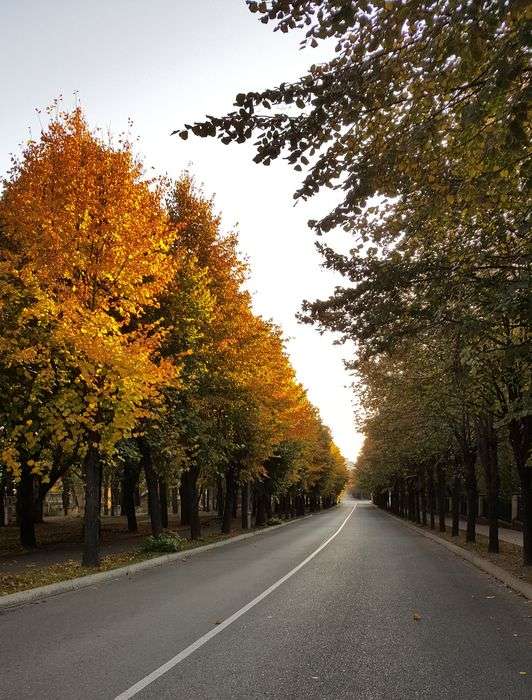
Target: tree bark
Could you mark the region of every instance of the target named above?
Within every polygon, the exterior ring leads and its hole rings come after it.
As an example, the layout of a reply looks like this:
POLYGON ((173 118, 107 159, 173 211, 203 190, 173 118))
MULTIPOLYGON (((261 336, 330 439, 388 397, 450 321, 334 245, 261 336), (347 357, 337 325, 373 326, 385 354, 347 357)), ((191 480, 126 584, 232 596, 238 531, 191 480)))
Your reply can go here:
POLYGON ((217 476, 217 504, 218 516, 223 519, 224 507, 224 496, 223 485, 221 476, 217 476))
POLYGON ((189 507, 188 505, 190 520, 190 535, 192 540, 196 540, 201 538, 201 522, 199 512, 199 503, 201 494, 198 489, 199 467, 194 465, 189 469, 188 476, 188 485, 189 507))
POLYGON ((190 525, 191 509, 190 478, 189 470, 181 472, 180 486, 179 486, 181 510, 180 517, 180 524, 184 526, 190 525))
POLYGON ((241 525, 242 529, 249 529, 249 482, 244 482, 241 486, 241 525))
POLYGON ((262 481, 258 481, 255 487, 256 497, 256 515, 255 526, 264 526, 266 523, 266 517, 265 498, 264 485, 262 481))
POLYGON ((233 487, 232 511, 232 519, 236 519, 238 515, 238 485, 236 475, 235 476, 233 487))
POLYGON ((235 476, 235 471, 233 467, 228 467, 225 471, 225 494, 226 494, 223 514, 221 531, 226 534, 230 533, 233 514, 236 481, 235 476))
POLYGON ((47 494, 53 484, 50 483, 44 484, 38 479, 34 478, 33 491, 33 498, 34 520, 35 524, 44 522, 43 512, 44 510, 44 501, 47 494))
POLYGON ((6 519, 7 507, 6 500, 6 474, 4 470, 0 475, 0 527, 6 526, 6 519))
POLYGON ((423 526, 427 526, 427 500, 426 477, 426 472, 424 467, 423 467, 419 478, 420 480, 421 507, 421 521, 423 526))
POLYGON ((509 424, 509 438, 520 481, 522 509, 523 547, 523 562, 525 566, 532 566, 532 467, 528 465, 530 450, 532 427, 532 416, 512 419, 509 424))
POLYGON ((68 472, 63 476, 62 483, 62 501, 63 513, 65 517, 68 516, 70 507, 70 493, 71 487, 70 480, 70 476, 68 472))
POLYGON ((153 537, 160 537, 162 530, 162 521, 158 488, 158 477, 153 465, 151 451, 149 444, 145 438, 139 438, 138 443, 139 449, 141 456, 141 464, 144 471, 148 493, 148 504, 152 533, 153 537))
POLYGON ((479 459, 483 469, 487 491, 487 495, 489 530, 489 537, 488 552, 499 553, 499 532, 498 511, 500 484, 500 477, 498 465, 497 446, 497 435, 495 430, 493 413, 486 413, 479 417, 478 426, 478 437, 479 459))
POLYGON ((430 466, 428 470, 428 491, 429 509, 430 529, 435 530, 435 494, 434 471, 434 467, 430 466))
POLYGON ((102 466, 98 449, 92 443, 98 440, 91 438, 89 447, 84 462, 85 470, 85 503, 84 526, 84 546, 82 558, 82 565, 86 567, 98 567, 100 562, 99 546, 100 538, 101 481, 102 471, 102 466))
POLYGON ((161 522, 164 529, 168 529, 168 499, 166 481, 163 477, 159 477, 159 495, 161 514, 161 522))
MULTIPOLYGON (((104 479, 103 490, 103 514, 107 516, 109 515, 109 495, 110 491, 109 486, 109 476, 105 475, 104 479)), ((114 511, 110 513, 114 516, 114 511)))
POLYGON ((35 533, 34 488, 34 476, 30 471, 29 467, 23 465, 20 479, 17 489, 17 513, 19 521, 20 535, 20 542, 23 548, 32 549, 37 546, 35 533))
POLYGON ((446 524, 445 520, 446 514, 446 476, 444 468, 440 463, 437 467, 437 492, 438 508, 439 532, 446 532, 446 524))
POLYGON ((127 519, 127 526, 128 532, 138 532, 135 503, 135 491, 140 469, 139 465, 126 462, 124 469, 122 487, 122 501, 125 515, 127 519))
POLYGON ((171 505, 173 515, 178 513, 178 489, 175 485, 171 489, 171 505))
POLYGON ((119 511, 121 515, 125 515, 123 500, 123 498, 121 503, 119 482, 116 477, 114 474, 110 482, 111 509, 111 516, 116 516, 119 511))
POLYGON ((461 486, 461 479, 460 474, 455 472, 453 477, 452 496, 452 537, 459 537, 460 504, 461 486))
POLYGON ((467 500, 467 519, 466 542, 475 542, 476 538, 476 524, 478 513, 478 494, 476 470, 475 464, 476 462, 476 451, 470 450, 463 457, 464 461, 465 481, 467 500))

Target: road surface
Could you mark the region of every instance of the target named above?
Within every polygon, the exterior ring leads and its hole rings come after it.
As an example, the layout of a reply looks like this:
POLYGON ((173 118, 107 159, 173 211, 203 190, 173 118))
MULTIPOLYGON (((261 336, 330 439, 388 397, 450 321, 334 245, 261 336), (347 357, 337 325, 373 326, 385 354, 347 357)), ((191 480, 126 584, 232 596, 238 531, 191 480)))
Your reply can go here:
POLYGON ((0 614, 0 697, 17 699, 109 698, 238 699, 268 698, 337 699, 377 698, 516 699, 532 698, 532 606, 459 558, 366 503, 344 502, 341 506, 259 536, 200 554, 189 560, 63 595, 0 614))

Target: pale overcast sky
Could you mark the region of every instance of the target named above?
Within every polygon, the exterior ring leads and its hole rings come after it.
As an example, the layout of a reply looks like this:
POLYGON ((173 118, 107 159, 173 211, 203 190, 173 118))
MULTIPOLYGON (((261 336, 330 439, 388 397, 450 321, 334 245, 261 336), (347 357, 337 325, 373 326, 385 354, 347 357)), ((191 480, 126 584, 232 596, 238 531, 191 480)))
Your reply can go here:
MULTIPOLYGON (((209 194, 214 193, 226 230, 238 225, 241 249, 251 265, 250 285, 256 311, 280 324, 288 339, 288 348, 294 367, 346 457, 354 459, 361 443, 353 424, 351 380, 342 363, 350 349, 333 345, 333 337, 320 335, 312 327, 299 325, 294 317, 303 299, 328 296, 339 279, 322 269, 307 220, 327 211, 333 200, 324 198, 294 208, 292 196, 300 177, 283 161, 267 168, 253 164, 251 146, 224 146, 215 140, 191 138, 186 142, 169 135, 172 130, 208 114, 221 114, 231 109, 235 93, 267 87, 297 76, 320 57, 314 51, 298 51, 299 36, 276 33, 247 11, 243 0, 0 0, 0 42, 3 54, 3 69, 0 74, 0 174, 8 170, 9 156, 29 134, 38 135, 40 126, 34 111, 63 94, 65 107, 74 105, 76 92, 91 124, 119 132, 127 129, 128 117, 134 121, 133 133, 140 137, 139 150, 147 165, 175 177, 188 167, 209 194)), ((342 248, 348 243, 338 234, 331 234, 342 248)))

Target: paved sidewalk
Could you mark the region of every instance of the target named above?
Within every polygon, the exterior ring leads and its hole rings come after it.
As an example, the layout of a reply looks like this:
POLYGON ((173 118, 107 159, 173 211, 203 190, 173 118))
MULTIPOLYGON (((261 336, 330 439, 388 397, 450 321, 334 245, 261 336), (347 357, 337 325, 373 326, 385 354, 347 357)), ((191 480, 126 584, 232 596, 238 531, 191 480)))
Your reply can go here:
MULTIPOLYGON (((521 531, 519 531, 507 528, 499 527, 499 539, 506 542, 522 547, 523 545, 523 535, 521 531)), ((477 523, 476 528, 477 533, 489 537, 489 526, 480 524, 477 523)), ((462 519, 460 521, 460 530, 466 530, 466 521, 462 519)), ((450 528, 452 524, 452 518, 448 517, 446 519, 446 523, 450 528)))

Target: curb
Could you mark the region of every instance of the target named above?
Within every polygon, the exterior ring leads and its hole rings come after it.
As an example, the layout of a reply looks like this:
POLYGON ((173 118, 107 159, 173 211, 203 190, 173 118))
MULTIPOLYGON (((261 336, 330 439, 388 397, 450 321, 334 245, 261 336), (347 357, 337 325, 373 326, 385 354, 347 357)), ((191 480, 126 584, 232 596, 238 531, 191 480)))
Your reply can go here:
POLYGON ((424 530, 413 524, 407 522, 395 515, 379 508, 379 510, 399 522, 406 527, 431 540, 441 545, 456 555, 466 560, 478 568, 506 585, 507 587, 520 594, 528 600, 532 600, 532 584, 518 578, 490 561, 444 539, 439 537, 431 532, 424 530))
POLYGON ((130 576, 142 571, 155 568, 178 561, 187 561, 189 557, 214 549, 270 532, 283 527, 305 520, 315 514, 309 514, 273 526, 269 526, 209 544, 196 547, 184 551, 159 556, 130 565, 67 580, 15 593, 0 596, 0 612, 27 604, 38 602, 56 595, 92 586, 105 581, 130 576))

